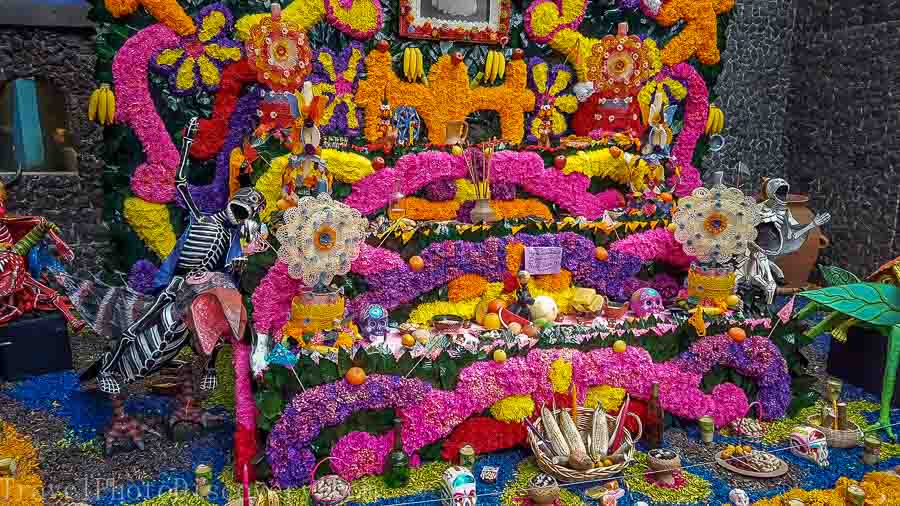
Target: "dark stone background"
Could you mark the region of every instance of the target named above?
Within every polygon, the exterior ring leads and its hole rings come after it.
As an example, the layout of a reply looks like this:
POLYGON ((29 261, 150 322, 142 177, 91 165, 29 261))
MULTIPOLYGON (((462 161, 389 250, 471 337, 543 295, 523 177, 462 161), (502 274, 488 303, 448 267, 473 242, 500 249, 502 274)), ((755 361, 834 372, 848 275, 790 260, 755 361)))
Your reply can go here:
MULTIPOLYGON (((731 15, 723 57, 726 66, 715 88, 718 105, 726 112, 725 149, 705 156, 705 169, 731 171, 741 161, 753 172, 747 186, 755 187, 760 177, 785 177, 792 185, 792 191, 811 195, 811 209, 832 212, 832 221, 822 230, 832 243, 823 253, 823 261, 846 267, 863 275, 895 255, 900 213, 900 176, 897 172, 900 142, 900 0, 738 0, 731 15)), ((10 197, 13 212, 42 215, 56 222, 79 255, 75 268, 80 272, 99 269, 112 253, 102 218, 102 163, 98 156, 102 132, 86 118, 87 100, 94 87, 93 70, 95 58, 91 30, 42 29, 0 27, 0 80, 18 77, 48 77, 67 93, 71 131, 79 138, 80 167, 78 176, 31 176, 10 197)))
MULTIPOLYGON (((15 189, 10 192, 8 207, 13 214, 44 216, 61 227, 63 237, 78 255, 71 271, 80 275, 101 270, 106 257, 112 254, 106 226, 102 223, 103 191, 103 164, 98 155, 101 147, 102 131, 87 119, 87 106, 89 97, 95 86, 94 76, 95 52, 93 41, 94 29, 52 29, 0 27, 0 81, 29 77, 48 79, 60 90, 65 93, 68 112, 68 128, 74 137, 79 155, 79 170, 77 175, 25 175, 15 189)), ((0 171, 13 170, 3 166, 0 171)))

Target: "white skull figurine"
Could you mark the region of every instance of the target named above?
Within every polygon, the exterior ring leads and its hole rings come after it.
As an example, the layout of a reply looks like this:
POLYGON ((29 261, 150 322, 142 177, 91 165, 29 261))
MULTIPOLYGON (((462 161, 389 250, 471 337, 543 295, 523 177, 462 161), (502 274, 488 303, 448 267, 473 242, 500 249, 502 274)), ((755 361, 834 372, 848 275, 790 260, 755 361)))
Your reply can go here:
POLYGON ((744 490, 737 488, 730 490, 729 496, 729 500, 733 506, 750 506, 750 500, 748 494, 744 490))

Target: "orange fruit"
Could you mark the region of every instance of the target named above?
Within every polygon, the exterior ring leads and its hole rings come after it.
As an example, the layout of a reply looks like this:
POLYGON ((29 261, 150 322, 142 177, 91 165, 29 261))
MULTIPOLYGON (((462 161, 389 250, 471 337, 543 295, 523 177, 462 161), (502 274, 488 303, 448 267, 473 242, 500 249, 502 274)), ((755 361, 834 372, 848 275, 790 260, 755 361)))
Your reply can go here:
POLYGON ((599 246, 595 248, 595 258, 600 261, 605 261, 609 258, 609 254, 605 247, 599 246))
POLYGON ((345 376, 346 381, 352 385, 361 385, 365 381, 366 377, 366 373, 362 368, 358 367, 351 367, 348 371, 345 376))
POLYGON ((487 311, 490 313, 499 313, 500 310, 506 307, 505 301, 499 299, 495 299, 490 302, 487 307, 487 311))
POLYGON ((425 263, 423 259, 419 256, 414 256, 409 259, 409 264, 413 271, 418 272, 424 269, 425 263))
POLYGON ((626 351, 627 347, 627 345, 625 341, 621 340, 618 340, 614 342, 613 347, 613 351, 617 353, 622 353, 626 351))
POLYGON ((505 351, 500 349, 498 349, 493 352, 493 360, 498 363, 502 363, 506 361, 507 359, 507 355, 505 351))
POLYGON ((728 335, 736 342, 741 342, 745 340, 747 336, 746 337, 746 333, 743 328, 737 327, 731 327, 728 331, 728 335))
POLYGON ((489 313, 485 315, 483 325, 485 329, 490 330, 499 330, 501 327, 501 322, 499 316, 495 313, 489 313))
POLYGON ((413 335, 409 334, 404 334, 401 339, 401 342, 403 346, 409 348, 414 346, 416 342, 416 338, 413 335))
POLYGON ((664 202, 672 202, 673 198, 673 194, 666 192, 659 194, 659 199, 663 201, 664 202))
POLYGON ((536 326, 532 325, 526 325, 522 330, 523 333, 530 338, 537 336, 539 332, 536 326))

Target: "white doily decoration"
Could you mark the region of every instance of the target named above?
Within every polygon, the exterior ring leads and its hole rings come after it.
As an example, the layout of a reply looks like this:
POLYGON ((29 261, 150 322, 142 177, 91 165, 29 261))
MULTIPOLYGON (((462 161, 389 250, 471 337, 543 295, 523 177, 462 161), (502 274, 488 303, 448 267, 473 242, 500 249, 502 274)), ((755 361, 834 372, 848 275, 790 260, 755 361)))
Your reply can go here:
POLYGON ((746 196, 738 189, 718 185, 712 188, 699 187, 690 196, 680 199, 674 218, 676 240, 681 243, 686 254, 697 257, 701 262, 713 262, 723 263, 746 253, 749 243, 754 242, 757 236, 756 226, 760 223, 762 205, 756 203, 752 197, 746 196))
POLYGON ((352 261, 358 257, 361 245, 366 237, 368 222, 358 211, 340 202, 332 200, 329 195, 323 193, 315 197, 304 197, 299 200, 297 207, 285 211, 284 224, 278 230, 276 235, 280 243, 278 258, 289 266, 289 276, 295 279, 302 279, 307 286, 314 286, 320 283, 328 286, 336 275, 343 275, 349 272, 352 261))

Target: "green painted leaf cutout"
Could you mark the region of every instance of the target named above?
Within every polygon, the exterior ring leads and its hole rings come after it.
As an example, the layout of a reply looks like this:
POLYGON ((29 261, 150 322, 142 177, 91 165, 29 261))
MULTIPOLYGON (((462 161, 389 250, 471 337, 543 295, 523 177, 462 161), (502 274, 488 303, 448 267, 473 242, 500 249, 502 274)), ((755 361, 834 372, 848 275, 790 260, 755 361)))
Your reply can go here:
POLYGON ((803 292, 800 295, 831 309, 877 326, 890 326, 900 324, 900 289, 896 286, 878 283, 856 283, 803 292))
POLYGON ((818 267, 826 283, 829 287, 861 282, 860 278, 853 273, 839 267, 826 265, 819 265, 818 267))

